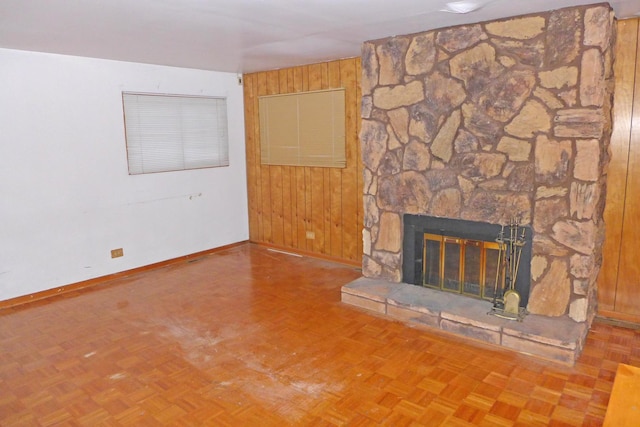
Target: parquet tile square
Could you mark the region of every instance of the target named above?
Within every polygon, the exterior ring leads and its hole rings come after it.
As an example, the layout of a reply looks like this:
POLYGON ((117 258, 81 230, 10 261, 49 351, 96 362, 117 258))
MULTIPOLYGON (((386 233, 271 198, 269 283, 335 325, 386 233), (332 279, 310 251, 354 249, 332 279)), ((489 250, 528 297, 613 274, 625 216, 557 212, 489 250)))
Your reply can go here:
POLYGON ((476 425, 484 418, 488 411, 485 411, 473 406, 467 405, 463 403, 459 405, 453 416, 454 417, 472 424, 476 425))
POLYGON ((0 425, 5 426, 359 426, 489 426, 493 427, 570 426, 599 426, 603 421, 618 363, 640 363, 640 332, 595 322, 587 338, 584 352, 573 369, 428 329, 413 327, 340 304, 340 286, 360 276, 358 269, 315 259, 292 257, 246 243, 187 263, 177 264, 0 312, 0 425))
POLYGON ((425 410, 422 416, 417 425, 432 426, 437 426, 446 425, 445 422, 453 413, 448 410, 443 410, 440 406, 436 405, 429 405, 425 410))
POLYGON ((478 425, 484 427, 512 427, 514 424, 514 420, 506 419, 498 415, 488 413, 478 425))
POLYGON ((465 397, 462 402, 463 403, 478 409, 484 412, 488 412, 491 408, 495 400, 494 398, 486 396, 481 393, 474 392, 465 397))
POLYGON ((520 408, 524 407, 527 401, 529 400, 528 396, 520 394, 505 390, 498 396, 497 401, 513 406, 520 408))
POLYGON ((524 426, 537 427, 547 426, 550 421, 549 417, 538 413, 523 409, 520 413, 516 421, 524 426))
POLYGON ((558 404, 554 410, 551 416, 552 420, 574 426, 581 426, 584 415, 584 412, 579 411, 559 405, 558 404))
POLYGON ((504 388, 490 383, 485 380, 477 385, 474 391, 475 393, 485 397, 489 398, 493 401, 497 399, 502 392, 504 388))

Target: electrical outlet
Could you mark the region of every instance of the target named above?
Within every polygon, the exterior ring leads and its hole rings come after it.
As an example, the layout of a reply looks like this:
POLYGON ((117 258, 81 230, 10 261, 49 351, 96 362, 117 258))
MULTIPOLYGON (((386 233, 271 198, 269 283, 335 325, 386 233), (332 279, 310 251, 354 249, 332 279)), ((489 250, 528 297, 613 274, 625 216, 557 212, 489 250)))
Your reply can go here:
POLYGON ((309 239, 315 239, 315 232, 311 231, 306 231, 306 238, 309 239))
POLYGON ((123 255, 123 248, 119 248, 111 250, 111 258, 115 258, 122 257, 123 255))

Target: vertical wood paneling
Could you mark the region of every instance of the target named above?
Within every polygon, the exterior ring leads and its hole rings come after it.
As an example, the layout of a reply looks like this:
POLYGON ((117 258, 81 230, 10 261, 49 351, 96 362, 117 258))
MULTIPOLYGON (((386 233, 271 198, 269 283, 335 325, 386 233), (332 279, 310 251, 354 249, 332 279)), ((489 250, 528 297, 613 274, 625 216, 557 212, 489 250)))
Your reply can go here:
MULTIPOLYGON (((298 243, 296 247, 301 250, 307 250, 307 245, 306 232, 307 228, 306 201, 306 193, 305 172, 304 168, 294 167, 296 184, 296 219, 297 239, 298 243)), ((297 93, 304 91, 304 80, 303 76, 305 68, 301 67, 291 68, 293 75, 293 87, 292 92, 297 93)))
MULTIPOLYGON (((311 170, 309 167, 303 167, 304 172, 305 192, 305 214, 304 223, 306 246, 307 250, 313 252, 314 250, 314 241, 306 238, 306 231, 313 230, 312 217, 312 199, 311 170)), ((311 90, 309 82, 310 78, 309 66, 302 66, 302 90, 303 92, 311 90)))
POLYGON ((360 61, 355 62, 356 67, 356 71, 354 75, 356 81, 355 85, 356 89, 356 111, 354 119, 356 128, 354 138, 357 144, 357 160, 355 163, 357 170, 356 177, 357 181, 356 186, 358 190, 357 195, 357 231, 358 237, 356 241, 357 245, 358 260, 362 259, 363 248, 362 225, 364 222, 363 190, 363 180, 364 166, 361 157, 359 137, 361 127, 360 112, 360 104, 362 96, 360 80, 361 76, 361 65, 360 61))
POLYGON ((251 241, 325 255, 358 264, 361 259, 362 199, 360 153, 358 134, 360 111, 360 102, 358 76, 360 63, 359 58, 347 59, 245 75, 245 123, 247 151, 247 169, 250 219, 249 223, 251 241), (346 99, 346 136, 347 168, 294 167, 290 166, 261 166, 260 159, 258 96, 265 95, 310 91, 344 87, 346 99), (316 239, 307 239, 307 232, 313 232, 316 239))
POLYGON ((357 77, 359 60, 355 59, 351 61, 342 61, 340 70, 341 81, 345 88, 346 118, 346 145, 347 149, 346 156, 348 168, 343 171, 342 178, 342 190, 343 252, 345 257, 353 261, 360 261, 362 257, 362 250, 358 243, 362 241, 361 233, 363 221, 360 220, 359 215, 363 191, 359 182, 360 166, 360 146, 358 134, 358 126, 360 114, 360 98, 358 94, 359 88, 357 77))
MULTIPOLYGON (((257 144, 255 142, 255 130, 257 127, 254 120, 258 117, 255 113, 257 98, 255 95, 255 88, 256 74, 243 78, 244 90, 245 122, 246 148, 246 153, 247 163, 251 162, 255 160, 257 144)), ((253 203, 249 205, 249 237, 251 241, 261 240, 258 234, 260 228, 258 224, 259 216, 258 208, 261 203, 253 203)), ((249 200, 259 200, 259 191, 257 175, 255 168, 247 168, 247 191, 249 200)))
POLYGON ((323 176, 323 193, 324 197, 323 204, 323 224, 324 232, 323 230, 324 239, 322 252, 326 254, 331 254, 331 197, 330 172, 330 168, 322 168, 323 176))
MULTIPOLYGON (((259 156, 257 160, 258 176, 260 186, 262 213, 262 228, 260 234, 263 242, 273 243, 272 232, 272 219, 271 196, 271 191, 270 168, 268 165, 262 165, 259 156)), ((260 96, 267 95, 267 73, 262 73, 257 75, 257 95, 260 96)), ((258 128, 257 137, 257 141, 259 141, 259 130, 258 128)), ((256 147, 260 147, 258 143, 256 147)))
POLYGON ((640 242, 640 227, 638 223, 640 216, 640 160, 640 78, 638 78, 638 64, 640 56, 640 35, 636 29, 635 85, 631 118, 631 127, 628 160, 626 193, 622 231, 622 241, 620 253, 620 264, 616 292, 615 311, 636 315, 640 315, 640 264, 638 260, 638 242, 640 242))
POLYGON ((311 187, 311 210, 312 228, 315 237, 312 243, 313 251, 318 253, 325 254, 324 215, 324 182, 323 169, 321 168, 312 167, 310 171, 311 187))
MULTIPOLYGON (((329 228, 328 233, 330 236, 330 242, 329 255, 339 258, 343 257, 342 235, 343 231, 342 224, 342 179, 343 169, 331 168, 327 170, 329 174, 328 180, 329 192, 329 228)), ((328 84, 329 88, 338 88, 343 87, 340 72, 340 61, 333 61, 328 64, 328 84)))
MULTIPOLYGON (((255 233, 261 241, 264 241, 264 218, 265 218, 263 206, 262 189, 262 168, 258 167, 254 169, 256 182, 254 183, 256 190, 255 210, 258 216, 257 223, 258 227, 258 231, 255 233)), ((252 75, 253 93, 254 97, 253 101, 254 111, 254 119, 253 123, 255 127, 253 134, 254 152, 254 157, 251 158, 256 165, 260 165, 261 157, 258 141, 260 140, 259 117, 257 113, 258 109, 259 81, 258 75, 252 75)))
MULTIPOLYGON (((311 223, 312 229, 315 233, 315 237, 312 242, 313 251, 318 253, 325 254, 324 213, 324 181, 323 168, 315 167, 310 167, 311 190, 311 223)), ((324 63, 309 65, 309 91, 322 90, 322 79, 324 63)))
POLYGON ((282 190, 283 212, 283 245, 287 247, 293 247, 293 238, 292 215, 292 205, 294 202, 295 192, 292 196, 291 189, 291 177, 290 175, 291 169, 288 165, 282 168, 282 190))
MULTIPOLYGON (((295 202, 295 185, 292 185, 291 172, 291 166, 283 166, 282 170, 283 202, 283 228, 284 236, 283 245, 286 247, 297 247, 297 231, 295 228, 294 216, 295 202)), ((291 70, 284 69, 279 71, 279 93, 288 93, 291 89, 293 85, 289 81, 289 75, 291 70)))
POLYGON ((620 254, 626 191, 627 170, 628 166, 634 94, 634 86, 636 67, 638 20, 629 20, 619 21, 617 27, 616 60, 614 64, 615 86, 615 93, 613 113, 613 130, 611 138, 610 150, 611 156, 607 178, 607 192, 604 219, 606 227, 606 237, 603 249, 604 257, 599 277, 598 290, 599 309, 615 310, 616 292, 620 262, 620 254))
POLYGON ((613 129, 610 148, 611 158, 608 171, 606 203, 604 217, 606 228, 606 236, 603 251, 603 261, 598 281, 598 289, 599 315, 640 323, 640 264, 638 260, 638 243, 640 239, 640 229, 637 224, 640 216, 640 125, 640 19, 617 21, 616 61, 614 65, 615 87, 613 118, 613 129))
MULTIPOLYGON (((276 245, 282 246, 284 242, 283 200, 282 166, 278 166, 268 165, 270 180, 271 234, 272 238, 271 242, 276 245)), ((267 94, 270 95, 278 94, 280 91, 279 78, 279 72, 276 70, 267 72, 267 94)))
POLYGON ((307 250, 307 245, 306 232, 307 228, 306 219, 306 189, 305 172, 304 168, 296 167, 295 169, 296 187, 296 195, 297 199, 296 210, 296 223, 298 243, 297 248, 303 250, 307 250))

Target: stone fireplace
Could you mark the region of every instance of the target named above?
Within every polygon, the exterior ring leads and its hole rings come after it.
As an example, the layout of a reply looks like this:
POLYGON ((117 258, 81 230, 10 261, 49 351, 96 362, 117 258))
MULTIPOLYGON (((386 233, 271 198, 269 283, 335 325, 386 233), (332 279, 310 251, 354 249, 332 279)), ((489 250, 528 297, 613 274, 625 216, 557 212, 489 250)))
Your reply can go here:
MULTIPOLYGON (((513 217, 530 228, 532 243, 529 263, 525 266, 530 282, 525 308, 544 329, 563 324, 578 336, 558 356, 554 350, 544 356, 573 364, 597 310, 596 280, 600 266, 604 224, 603 220, 613 87, 612 68, 615 30, 613 13, 607 3, 565 9, 366 42, 362 50, 362 126, 360 135, 364 168, 364 231, 363 281, 342 290, 345 302, 355 302, 367 281, 377 287, 403 283, 403 242, 405 214, 485 223, 493 227, 508 224, 513 217)), ((519 338, 535 336, 536 343, 565 342, 563 338, 544 336, 544 331, 517 330, 519 338)), ((505 346, 505 327, 490 323, 489 330, 500 330, 488 341, 505 346)), ((506 345, 535 354, 532 345, 506 345)), ((444 309, 431 324, 442 328, 444 309)))

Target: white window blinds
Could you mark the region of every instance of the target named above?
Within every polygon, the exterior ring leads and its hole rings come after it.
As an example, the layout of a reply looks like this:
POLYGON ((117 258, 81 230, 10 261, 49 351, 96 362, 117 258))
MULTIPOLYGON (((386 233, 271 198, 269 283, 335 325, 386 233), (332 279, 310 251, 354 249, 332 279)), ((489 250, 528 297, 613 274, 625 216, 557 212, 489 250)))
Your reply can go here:
POLYGON ((345 89, 333 89, 331 90, 259 97, 260 133, 261 161, 263 164, 278 165, 329 167, 346 168, 345 139, 345 89))
POLYGON ((123 92, 123 99, 129 174, 140 174, 224 166, 229 166, 226 98, 168 95, 143 94, 123 92))

